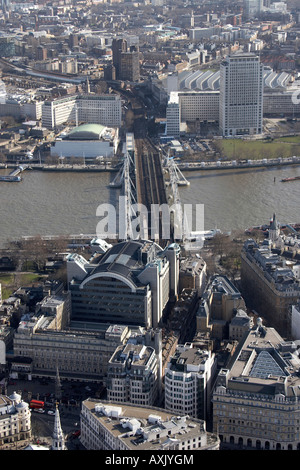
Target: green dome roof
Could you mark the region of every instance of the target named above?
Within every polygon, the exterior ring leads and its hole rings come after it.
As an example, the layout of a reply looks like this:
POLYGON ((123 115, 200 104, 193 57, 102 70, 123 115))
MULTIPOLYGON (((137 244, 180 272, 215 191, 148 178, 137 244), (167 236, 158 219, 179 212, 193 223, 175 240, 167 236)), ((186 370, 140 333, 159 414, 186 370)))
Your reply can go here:
POLYGON ((67 135, 67 139, 74 140, 99 140, 103 131, 103 130, 107 127, 100 124, 84 124, 75 128, 67 135))

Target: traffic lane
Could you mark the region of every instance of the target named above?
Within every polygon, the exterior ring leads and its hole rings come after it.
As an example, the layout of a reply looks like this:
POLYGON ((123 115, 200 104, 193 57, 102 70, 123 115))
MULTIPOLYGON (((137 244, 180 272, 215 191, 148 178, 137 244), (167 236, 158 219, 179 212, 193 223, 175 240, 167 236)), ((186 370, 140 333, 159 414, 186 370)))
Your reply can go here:
MULTIPOLYGON (((48 446, 52 446, 52 439, 54 428, 54 421, 55 419, 53 415, 47 415, 47 413, 32 412, 32 436, 34 441, 40 444, 48 446)), ((80 437, 74 437, 73 434, 80 429, 80 420, 79 413, 70 415, 67 410, 66 412, 60 412, 60 417, 62 430, 66 438, 65 443, 68 450, 85 450, 80 441, 80 437)))
MULTIPOLYGON (((40 433, 40 437, 52 437, 54 429, 55 415, 49 415, 46 410, 44 413, 42 413, 36 411, 32 411, 31 417, 32 428, 36 428, 40 433)), ((64 435, 80 430, 80 409, 70 411, 68 410, 64 410, 59 408, 59 412, 61 425, 64 435)))

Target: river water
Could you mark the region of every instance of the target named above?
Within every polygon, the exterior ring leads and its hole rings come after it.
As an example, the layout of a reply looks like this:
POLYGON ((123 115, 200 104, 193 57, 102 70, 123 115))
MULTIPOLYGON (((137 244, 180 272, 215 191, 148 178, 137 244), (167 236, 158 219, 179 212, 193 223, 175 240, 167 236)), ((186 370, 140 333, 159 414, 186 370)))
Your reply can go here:
MULTIPOLYGON (((109 187, 109 183, 116 173, 93 173, 24 171, 21 183, 0 182, 0 219, 1 223, 0 238, 1 247, 8 240, 17 239, 25 235, 95 234, 99 219, 96 215, 96 208, 103 203, 117 204, 119 194, 117 190, 109 187)), ((300 175, 300 166, 288 166, 265 169, 243 170, 190 171, 184 173, 191 185, 179 188, 182 204, 204 204, 204 228, 208 230, 216 227, 225 231, 244 229, 250 226, 267 223, 275 211, 280 223, 300 222, 300 180, 282 184, 281 179, 286 177, 300 175)))

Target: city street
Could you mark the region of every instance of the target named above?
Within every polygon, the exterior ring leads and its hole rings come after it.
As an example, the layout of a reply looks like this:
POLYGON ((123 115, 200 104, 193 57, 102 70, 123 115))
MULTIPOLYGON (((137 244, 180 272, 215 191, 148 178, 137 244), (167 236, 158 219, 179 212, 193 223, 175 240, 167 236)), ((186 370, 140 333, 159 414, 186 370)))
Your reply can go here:
MULTIPOLYGON (((15 391, 21 395, 23 400, 29 403, 32 398, 45 401, 45 409, 44 413, 35 411, 32 411, 32 442, 48 445, 51 445, 55 418, 54 414, 48 414, 48 410, 55 410, 56 403, 55 396, 55 383, 52 379, 44 383, 38 380, 31 381, 19 380, 11 380, 7 388, 7 395, 9 396, 15 391)), ((72 434, 80 429, 80 418, 81 402, 86 398, 93 395, 92 389, 88 386, 84 384, 62 382, 62 400, 58 405, 60 414, 61 426, 64 433, 67 438, 66 443, 69 450, 83 449, 78 438, 74 437, 72 434)))

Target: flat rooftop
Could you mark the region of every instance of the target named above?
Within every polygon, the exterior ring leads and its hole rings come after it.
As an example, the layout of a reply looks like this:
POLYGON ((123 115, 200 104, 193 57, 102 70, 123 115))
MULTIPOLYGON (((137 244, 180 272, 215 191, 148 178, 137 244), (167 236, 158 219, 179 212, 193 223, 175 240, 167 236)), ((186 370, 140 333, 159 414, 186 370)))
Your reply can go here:
MULTIPOLYGON (((163 449, 163 443, 170 439, 174 439, 184 441, 198 437, 206 433, 204 422, 202 421, 183 416, 174 416, 174 414, 161 409, 142 407, 122 403, 115 406, 111 403, 100 402, 99 400, 89 398, 83 402, 83 406, 86 407, 113 436, 121 440, 132 450, 158 450, 163 449), (126 421, 131 422, 134 426, 139 425, 142 433, 134 435, 129 427, 125 427, 121 424, 126 421), (115 409, 118 414, 117 418, 111 418, 99 411, 99 408, 104 408, 107 407, 108 411, 115 409), (158 418, 160 421, 154 422, 150 417, 158 418), (149 436, 148 439, 143 438, 143 434, 149 436), (155 438, 149 437, 155 434, 155 438), (160 434, 160 438, 156 437, 160 434)), ((214 435, 208 434, 209 441, 213 439, 214 435)))
POLYGON ((300 396, 300 361, 295 343, 291 342, 285 342, 275 329, 271 328, 258 327, 253 328, 249 333, 235 354, 229 367, 228 384, 227 389, 239 390, 272 395, 279 392, 288 397, 300 396))

